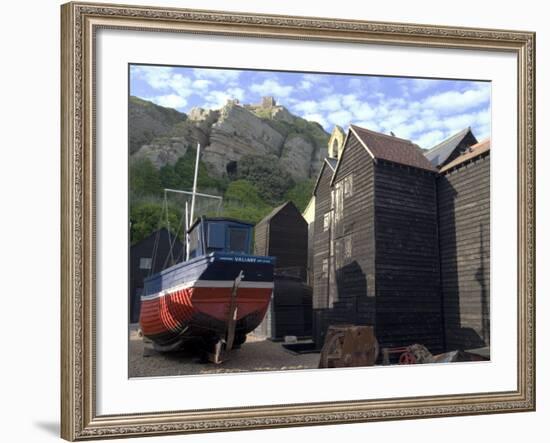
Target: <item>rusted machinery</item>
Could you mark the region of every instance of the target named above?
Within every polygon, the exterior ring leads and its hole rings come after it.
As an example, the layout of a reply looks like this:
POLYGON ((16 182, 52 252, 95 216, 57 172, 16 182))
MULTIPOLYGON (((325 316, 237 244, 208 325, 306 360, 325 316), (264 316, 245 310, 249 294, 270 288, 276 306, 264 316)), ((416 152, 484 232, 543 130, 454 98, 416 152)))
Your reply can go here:
POLYGON ((353 367, 370 366, 374 365, 378 357, 379 347, 377 340, 374 334, 374 328, 370 326, 342 325, 333 326, 328 328, 325 340, 320 357, 319 368, 330 368, 353 367))
POLYGON ((432 355, 428 349, 424 346, 419 344, 414 344, 406 347, 386 348, 382 348, 382 356, 383 364, 387 365, 391 364, 392 356, 397 356, 399 364, 413 364, 436 363, 467 362, 482 361, 488 360, 488 358, 475 353, 456 350, 436 355, 432 355))

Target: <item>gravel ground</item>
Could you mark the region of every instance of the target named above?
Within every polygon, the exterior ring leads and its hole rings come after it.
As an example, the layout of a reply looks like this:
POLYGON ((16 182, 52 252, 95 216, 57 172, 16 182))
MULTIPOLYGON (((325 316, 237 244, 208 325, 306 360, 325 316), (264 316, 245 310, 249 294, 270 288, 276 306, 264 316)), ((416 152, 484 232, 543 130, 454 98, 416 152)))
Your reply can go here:
POLYGON ((261 340, 254 336, 249 334, 247 341, 238 349, 232 351, 226 361, 218 365, 211 363, 202 363, 198 354, 183 351, 168 353, 159 353, 151 349, 150 345, 145 346, 143 339, 139 336, 137 325, 131 325, 130 330, 129 357, 129 377, 211 374, 259 371, 310 369, 317 368, 319 361, 319 353, 296 355, 283 348, 281 344, 266 340, 261 340))

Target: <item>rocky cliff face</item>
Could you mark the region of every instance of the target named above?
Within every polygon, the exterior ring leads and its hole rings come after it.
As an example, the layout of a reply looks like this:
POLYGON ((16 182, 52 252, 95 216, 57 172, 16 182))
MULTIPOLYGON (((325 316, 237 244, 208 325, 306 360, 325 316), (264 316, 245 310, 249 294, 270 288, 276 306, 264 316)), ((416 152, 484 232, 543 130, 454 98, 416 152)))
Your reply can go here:
POLYGON ((239 160, 245 155, 256 155, 277 158, 296 181, 316 176, 326 151, 329 135, 317 124, 293 115, 284 107, 275 105, 241 105, 235 102, 228 102, 221 110, 206 110, 196 107, 188 115, 180 114, 181 118, 167 121, 161 128, 156 115, 152 122, 148 121, 145 113, 141 110, 132 110, 132 106, 141 107, 144 101, 130 101, 130 117, 139 116, 138 121, 130 123, 130 140, 146 140, 140 147, 132 151, 135 158, 148 158, 158 167, 168 164, 173 164, 192 146, 201 143, 202 149, 202 160, 213 175, 222 177, 238 165, 239 160), (148 134, 149 128, 155 128, 157 135, 147 138, 142 134, 148 134))

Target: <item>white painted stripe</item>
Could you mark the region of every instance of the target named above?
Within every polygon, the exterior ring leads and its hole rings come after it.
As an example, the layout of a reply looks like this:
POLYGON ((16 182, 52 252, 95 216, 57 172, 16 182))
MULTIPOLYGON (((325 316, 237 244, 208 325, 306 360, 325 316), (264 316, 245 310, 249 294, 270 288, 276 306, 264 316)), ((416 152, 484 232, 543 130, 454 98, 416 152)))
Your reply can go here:
MULTIPOLYGON (((233 288, 234 280, 194 280, 196 281, 187 282, 153 294, 141 296, 141 300, 144 301, 151 300, 165 296, 181 290, 193 287, 229 288, 233 288)), ((274 289, 274 282, 241 281, 238 288, 274 289)))

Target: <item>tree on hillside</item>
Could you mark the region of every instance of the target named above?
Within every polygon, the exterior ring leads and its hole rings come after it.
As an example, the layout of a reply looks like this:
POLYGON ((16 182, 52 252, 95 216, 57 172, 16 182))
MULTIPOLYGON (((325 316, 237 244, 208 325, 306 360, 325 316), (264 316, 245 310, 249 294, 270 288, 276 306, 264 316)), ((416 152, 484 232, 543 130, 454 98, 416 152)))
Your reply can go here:
POLYGON ((273 155, 248 155, 242 157, 237 164, 237 175, 239 179, 247 180, 256 187, 263 200, 272 205, 282 202, 287 191, 295 185, 294 181, 289 173, 281 166, 278 158, 273 155))

